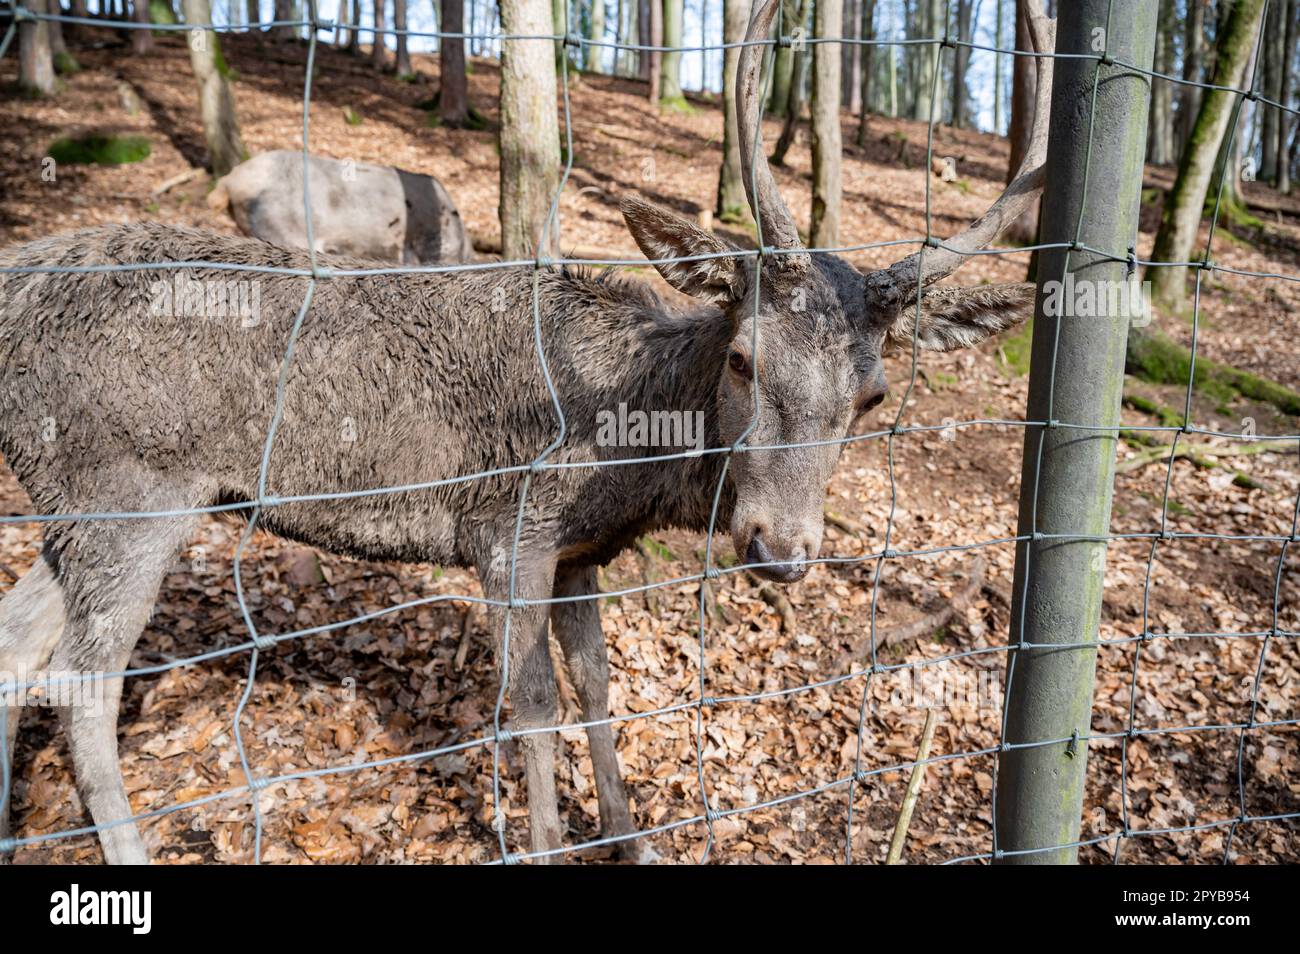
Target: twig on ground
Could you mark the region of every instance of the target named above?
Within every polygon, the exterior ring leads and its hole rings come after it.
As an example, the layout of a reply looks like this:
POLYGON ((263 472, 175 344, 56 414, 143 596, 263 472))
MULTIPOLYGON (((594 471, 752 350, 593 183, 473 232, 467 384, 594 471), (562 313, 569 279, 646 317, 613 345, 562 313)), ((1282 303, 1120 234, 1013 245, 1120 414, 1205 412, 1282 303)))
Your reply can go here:
MULTIPOLYGON (((916 640, 934 632, 949 622, 972 601, 982 588, 986 565, 982 558, 973 560, 965 588, 955 594, 946 605, 912 622, 877 632, 876 645, 877 651, 886 647, 916 640)), ((844 671, 871 651, 870 635, 856 643, 848 650, 840 655, 837 667, 838 671, 844 671)))
POLYGON ((900 864, 902 852, 914 810, 926 772, 926 763, 932 743, 936 721, 936 709, 930 708, 927 712, 917 756, 911 772, 905 795, 894 830, 886 861, 888 865, 900 864))

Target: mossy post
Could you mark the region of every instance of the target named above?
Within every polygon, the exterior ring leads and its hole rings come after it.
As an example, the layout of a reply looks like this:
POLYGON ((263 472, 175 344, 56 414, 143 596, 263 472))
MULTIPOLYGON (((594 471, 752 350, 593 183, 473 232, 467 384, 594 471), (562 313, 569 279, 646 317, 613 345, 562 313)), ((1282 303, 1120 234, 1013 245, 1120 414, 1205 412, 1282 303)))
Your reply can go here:
MULTIPOLYGON (((1079 836, 1104 571, 1105 542, 1061 537, 1106 535, 1110 522, 1115 456, 1128 328, 1127 317, 1075 317, 1045 314, 1050 282, 1063 282, 1068 271, 1077 289, 1091 282, 1097 291, 1128 280, 1126 263, 1078 250, 1055 248, 1041 252, 1026 420, 1057 423, 1026 427, 1018 531, 1018 545, 1013 590, 1011 645, 1025 647, 1010 652, 1006 687, 1004 748, 999 757, 993 850, 998 863, 1075 863, 1079 836)), ((1149 78, 1117 63, 1152 68, 1158 5, 1142 0, 1077 0, 1058 6, 1057 53, 1107 57, 1056 59, 1042 223, 1044 243, 1074 243, 1123 255, 1136 239, 1148 120, 1149 78)))

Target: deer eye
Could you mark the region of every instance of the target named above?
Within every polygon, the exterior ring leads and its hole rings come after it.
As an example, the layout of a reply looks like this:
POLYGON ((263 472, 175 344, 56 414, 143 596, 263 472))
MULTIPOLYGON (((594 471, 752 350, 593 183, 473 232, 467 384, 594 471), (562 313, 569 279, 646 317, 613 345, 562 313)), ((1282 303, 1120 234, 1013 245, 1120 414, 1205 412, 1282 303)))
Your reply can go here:
POLYGON ((746 376, 750 374, 749 362, 744 354, 737 350, 731 350, 728 356, 728 367, 734 372, 739 375, 746 376))

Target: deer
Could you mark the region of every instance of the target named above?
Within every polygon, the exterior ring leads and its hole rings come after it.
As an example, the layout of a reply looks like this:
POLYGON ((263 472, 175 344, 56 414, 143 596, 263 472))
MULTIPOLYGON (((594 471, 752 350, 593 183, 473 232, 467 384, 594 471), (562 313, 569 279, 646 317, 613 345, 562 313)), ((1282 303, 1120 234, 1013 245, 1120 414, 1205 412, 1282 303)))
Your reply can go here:
MULTIPOLYGON (((307 158, 312 201, 312 241, 317 251, 342 256, 413 265, 466 262, 474 260, 473 246, 452 198, 435 177, 386 166, 342 161, 313 154, 307 158)), ((220 179, 207 201, 211 208, 227 209, 244 234, 289 247, 306 248, 308 243, 303 194, 303 154, 289 150, 273 150, 244 161, 220 179)))
MULTIPOLYGON (((609 662, 599 614, 597 570, 648 532, 726 528, 738 560, 764 579, 788 584, 803 578, 821 551, 825 492, 845 439, 886 396, 885 354, 895 348, 947 351, 971 346, 1019 323, 1033 310, 1034 286, 1018 283, 962 287, 938 284, 1024 212, 1042 190, 1052 61, 1042 56, 1031 147, 1008 187, 976 221, 946 242, 928 245, 887 267, 861 272, 838 255, 805 249, 767 161, 742 147, 744 180, 764 245, 757 256, 634 194, 623 195, 620 210, 631 236, 667 283, 695 300, 681 307, 636 278, 559 266, 321 277, 299 327, 310 254, 251 239, 154 224, 111 225, 36 241, 0 253, 0 453, 45 520, 41 555, 0 602, 0 673, 105 673, 103 704, 61 708, 76 779, 108 863, 148 863, 118 764, 117 723, 122 677, 168 570, 198 525, 197 509, 263 499, 258 477, 282 372, 282 418, 266 459, 264 489, 279 500, 260 509, 256 526, 288 539, 349 557, 472 568, 478 575, 508 674, 510 721, 524 764, 532 861, 556 861, 566 849, 556 801, 554 732, 558 693, 547 636, 553 630, 587 727, 602 834, 633 862, 656 858, 635 824, 609 719, 609 662), (185 262, 193 281, 222 282, 230 273, 211 263, 259 268, 261 320, 175 318, 154 307, 159 262, 185 262), (597 417, 620 404, 647 412, 700 413, 708 453, 660 454, 597 439, 597 417), (346 419, 355 439, 338 439, 346 419)), ((741 143, 759 143, 762 53, 779 0, 756 0, 740 60, 736 112, 741 143)), ((20 709, 9 700, 4 756, 11 765, 20 709)), ((1037 52, 1051 52, 1051 20, 1032 18, 1037 52)), ((365 264, 326 256, 317 264, 342 273, 365 264)))

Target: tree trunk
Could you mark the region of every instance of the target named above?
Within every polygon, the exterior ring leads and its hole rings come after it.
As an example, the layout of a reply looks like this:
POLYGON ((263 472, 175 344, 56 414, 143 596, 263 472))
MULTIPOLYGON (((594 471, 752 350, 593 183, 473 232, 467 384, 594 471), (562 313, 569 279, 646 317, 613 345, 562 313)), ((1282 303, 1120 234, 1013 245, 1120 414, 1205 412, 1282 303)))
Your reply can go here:
MULTIPOLYGON (((273 9, 273 16, 276 21, 290 21, 294 19, 294 14, 292 0, 274 0, 273 9)), ((274 28, 272 32, 272 39, 279 41, 287 41, 295 38, 295 27, 282 25, 274 28)))
MULTIPOLYGON (((57 90, 48 20, 24 20, 19 25, 19 84, 23 91, 30 95, 42 96, 51 95, 57 90)), ((44 13, 46 0, 31 0, 30 7, 33 13, 44 13)))
POLYGON ((260 23, 260 4, 259 0, 246 0, 246 16, 248 25, 251 30, 257 28, 260 23))
MULTIPOLYGON (((969 95, 967 87, 967 76, 971 51, 969 46, 956 45, 953 55, 952 80, 952 125, 957 128, 965 128, 969 123, 969 95)), ((972 24, 973 0, 959 0, 957 7, 957 20, 958 40, 970 42, 972 38, 972 24)))
MULTIPOLYGON (((228 69, 221 54, 216 32, 194 30, 189 33, 190 59, 198 87, 200 111, 212 171, 215 177, 223 176, 248 157, 240 133, 234 98, 227 81, 228 69)), ((202 24, 212 23, 209 0, 183 0, 184 15, 187 23, 202 24)))
MULTIPOLYGON (((443 124, 453 127, 463 126, 468 121, 467 81, 464 38, 455 37, 443 37, 440 53, 440 82, 439 109, 440 119, 443 124)), ((441 0, 442 20, 442 33, 464 33, 464 0, 441 0)))
MULTIPOLYGON (((861 81, 861 56, 862 46, 858 43, 844 43, 841 47, 841 90, 840 101, 850 113, 858 113, 860 109, 861 81)), ((847 39, 858 39, 859 25, 863 0, 844 0, 841 36, 847 39)))
POLYGON ((614 75, 619 76, 626 75, 626 52, 622 46, 635 42, 631 37, 629 17, 628 12, 631 5, 627 0, 617 0, 616 6, 615 35, 614 39, 615 45, 612 57, 612 67, 614 75))
MULTIPOLYGON (((648 10, 648 40, 645 45, 656 47, 664 46, 663 6, 661 0, 643 0, 648 10)), ((664 54, 658 49, 651 50, 646 61, 647 66, 649 87, 648 94, 651 103, 658 104, 662 96, 661 85, 664 54)))
MULTIPOLYGON (((1182 78, 1191 82, 1202 82, 1204 73, 1206 13, 1210 0, 1187 0, 1186 25, 1184 36, 1182 78)), ((1176 131, 1180 156, 1185 149, 1200 106, 1201 90, 1198 86, 1182 84, 1178 92, 1179 110, 1176 131)))
MULTIPOLYGON (((859 121, 856 136, 856 145, 860 148, 865 146, 868 133, 868 114, 871 110, 872 86, 875 46, 863 45, 862 50, 859 98, 859 121)), ((869 41, 875 38, 874 16, 876 0, 861 0, 860 38, 869 41)))
POLYGON ((347 51, 354 56, 360 54, 362 14, 361 0, 352 0, 351 10, 352 14, 351 19, 353 27, 348 40, 347 51))
POLYGON ((395 31, 399 31, 395 35, 395 72, 398 77, 408 77, 414 74, 408 48, 408 39, 404 32, 407 28, 407 17, 406 0, 393 0, 393 23, 395 31))
MULTIPOLYGON (((942 121, 942 89, 941 50, 937 41, 917 47, 920 54, 913 109, 913 119, 928 122, 932 116, 936 125, 942 121), (935 80, 936 70, 940 71, 937 83, 935 80)), ((921 0, 920 5, 923 16, 919 23, 921 37, 929 38, 942 37, 944 32, 945 0, 921 0)))
POLYGON ((350 8, 348 0, 340 0, 339 4, 334 41, 335 48, 339 50, 345 49, 348 41, 350 14, 350 8))
MULTIPOLYGON (((681 54, 679 50, 672 50, 663 52, 661 60, 661 99, 669 103, 679 102, 684 99, 680 81, 681 54)), ((662 45, 666 47, 678 47, 682 45, 683 14, 684 0, 662 0, 662 45)))
MULTIPOLYGON (((1262 93, 1265 98, 1278 102, 1283 102, 1283 82, 1284 64, 1294 52, 1284 48, 1286 28, 1289 19, 1287 0, 1270 0, 1267 11, 1265 31, 1261 47, 1263 80, 1262 93)), ((1260 110, 1262 131, 1259 178, 1270 183, 1277 183, 1279 147, 1283 114, 1279 109, 1256 103, 1256 109, 1260 110)))
MULTIPOLYGON (((812 206, 810 236, 811 246, 824 248, 838 246, 841 202, 841 131, 839 118, 841 83, 840 71, 841 59, 835 44, 827 42, 813 45, 813 73, 811 107, 812 145, 812 206)), ((819 40, 838 40, 842 19, 842 0, 817 0, 814 12, 814 34, 819 40)))
MULTIPOLYGON (((500 137, 500 214, 503 259, 510 260, 527 259, 537 255, 554 255, 558 239, 558 221, 547 231, 546 220, 560 180, 560 144, 557 114, 557 85, 553 50, 545 43, 523 40, 504 40, 501 54, 500 137)), ((500 0, 501 32, 516 35, 551 34, 555 32, 549 0, 500 0)))
MULTIPOLYGON (((1196 120, 1180 161, 1178 175, 1173 188, 1166 198, 1162 223, 1156 237, 1153 259, 1159 262, 1189 261, 1191 255, 1212 175, 1229 124, 1235 113, 1233 99, 1235 95, 1223 89, 1205 90, 1196 120)), ((1240 87, 1260 24, 1263 0, 1236 0, 1219 35, 1212 83, 1222 87, 1240 87)), ((1155 266, 1147 270, 1156 302, 1171 310, 1180 311, 1185 301, 1186 268, 1155 266)))
MULTIPOLYGON (((153 47, 153 38, 151 30, 145 29, 131 30, 132 36, 132 49, 135 54, 143 55, 149 53, 153 47)), ((132 20, 137 23, 151 23, 147 0, 132 0, 132 20)))
MULTIPOLYGON (((789 148, 793 145, 801 116, 804 102, 807 65, 810 60, 810 52, 806 44, 797 54, 793 62, 791 81, 789 87, 782 130, 771 158, 772 163, 779 166, 784 164, 789 148)), ((811 0, 801 0, 794 22, 805 28, 805 35, 811 0)))
MULTIPOLYGON (((1172 124, 1172 86, 1170 82, 1156 80, 1152 82, 1151 105, 1148 119, 1147 160, 1155 165, 1166 165, 1173 161, 1172 124)), ((1160 0, 1154 57, 1154 70, 1168 75, 1172 70, 1174 61, 1173 57, 1175 18, 1175 0, 1160 0)))
MULTIPOLYGON (((604 40, 605 26, 605 0, 591 0, 591 7, 589 21, 588 39, 599 43, 604 40)), ((585 46, 584 69, 594 73, 603 73, 602 60, 604 53, 604 47, 592 45, 585 46)))
MULTIPOLYGON (((715 212, 721 221, 742 222, 750 218, 741 165, 741 148, 754 149, 754 143, 740 143, 736 107, 736 78, 740 47, 725 49, 723 72, 722 107, 724 118, 723 154, 716 200, 715 212)), ((750 6, 748 0, 724 0, 724 43, 740 42, 744 39, 749 18, 750 6)), ((760 142, 758 146, 761 155, 763 146, 760 142)))
MULTIPOLYGON (((994 53, 994 103, 993 108, 994 126, 993 130, 994 134, 1001 134, 1003 123, 1003 53, 994 53)), ((1004 0, 994 0, 995 6, 995 36, 994 45, 995 49, 1001 50, 1004 42, 1003 16, 1004 10, 1004 0)))
MULTIPOLYGON (((1010 152, 1006 181, 1010 183, 1028 151, 1033 124, 1037 91, 1036 59, 1029 56, 1016 56, 1013 68, 1011 111, 1008 133, 1010 152)), ((1034 244, 1038 232, 1039 202, 1035 201, 1029 210, 1006 231, 1008 240, 1020 244, 1034 244)), ((1027 17, 1024 4, 1018 0, 1016 4, 1016 50, 1032 51, 1027 17)))
MULTIPOLYGON (((1282 194, 1289 194, 1292 190, 1292 167, 1295 160, 1295 135, 1297 123, 1295 117, 1288 114, 1281 117, 1280 124, 1277 188, 1282 194)), ((1291 15, 1288 20, 1285 42, 1285 50, 1295 51, 1297 36, 1300 32, 1300 0, 1291 0, 1291 15)), ((1292 59, 1289 54, 1284 64, 1284 71, 1282 80, 1283 102, 1289 103, 1294 74, 1292 59)))
MULTIPOLYGON (((771 89, 767 112, 772 118, 784 118, 789 104, 791 79, 794 74, 796 52, 790 45, 775 49, 775 61, 772 68, 772 78, 771 89)), ((779 29, 787 36, 801 23, 799 7, 799 0, 782 0, 779 29)))
POLYGON ((386 52, 383 31, 386 21, 386 11, 385 0, 373 0, 373 24, 371 62, 376 69, 383 70, 386 60, 386 52))

